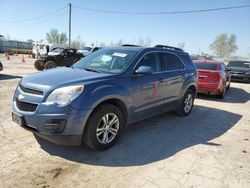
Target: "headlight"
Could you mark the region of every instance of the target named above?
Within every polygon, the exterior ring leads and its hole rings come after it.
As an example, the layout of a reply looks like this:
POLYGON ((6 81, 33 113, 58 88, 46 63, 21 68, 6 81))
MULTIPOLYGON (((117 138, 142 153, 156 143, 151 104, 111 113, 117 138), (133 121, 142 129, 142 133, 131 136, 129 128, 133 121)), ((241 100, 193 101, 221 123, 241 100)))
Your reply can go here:
POLYGON ((83 92, 84 88, 84 86, 82 85, 77 85, 75 86, 69 86, 56 89, 49 95, 46 101, 46 104, 50 104, 57 103, 57 104, 62 106, 66 105, 70 103, 75 99, 83 92))
POLYGON ((245 73, 246 75, 250 75, 250 71, 245 73))

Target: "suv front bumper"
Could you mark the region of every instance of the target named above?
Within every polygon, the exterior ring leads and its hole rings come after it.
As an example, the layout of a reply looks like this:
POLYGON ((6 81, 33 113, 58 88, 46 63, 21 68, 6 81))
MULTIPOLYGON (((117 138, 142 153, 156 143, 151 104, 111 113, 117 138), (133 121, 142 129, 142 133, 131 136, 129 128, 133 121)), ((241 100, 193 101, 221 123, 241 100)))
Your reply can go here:
POLYGON ((12 116, 12 120, 27 130, 32 132, 41 137, 49 141, 57 144, 66 145, 80 145, 84 128, 91 110, 87 110, 79 111, 75 109, 69 105, 62 107, 55 104, 51 104, 49 105, 42 102, 42 96, 28 94, 22 91, 18 85, 15 95, 13 99, 12 110, 13 108, 12 116), (18 100, 17 97, 21 93, 24 97, 23 101, 18 100))

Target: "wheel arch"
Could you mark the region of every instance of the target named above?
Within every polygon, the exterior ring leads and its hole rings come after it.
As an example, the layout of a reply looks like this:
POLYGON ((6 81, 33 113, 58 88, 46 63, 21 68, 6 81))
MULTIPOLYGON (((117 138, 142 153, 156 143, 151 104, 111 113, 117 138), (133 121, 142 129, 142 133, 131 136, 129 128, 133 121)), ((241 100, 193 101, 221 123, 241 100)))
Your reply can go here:
POLYGON ((83 136, 84 135, 86 128, 85 128, 88 123, 88 122, 90 118, 96 111, 98 109, 103 105, 107 104, 111 104, 115 106, 120 109, 123 115, 125 121, 124 125, 126 126, 128 117, 128 109, 125 103, 125 102, 118 98, 108 98, 106 99, 105 99, 96 104, 93 108, 93 109, 89 114, 86 120, 83 132, 83 136))

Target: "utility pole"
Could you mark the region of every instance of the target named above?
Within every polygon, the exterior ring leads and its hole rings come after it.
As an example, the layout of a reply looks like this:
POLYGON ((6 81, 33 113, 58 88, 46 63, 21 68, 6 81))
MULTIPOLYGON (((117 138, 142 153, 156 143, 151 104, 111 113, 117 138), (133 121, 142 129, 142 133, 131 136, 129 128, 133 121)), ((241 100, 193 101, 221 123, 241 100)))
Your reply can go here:
POLYGON ((67 4, 69 5, 69 48, 71 45, 71 3, 67 4))

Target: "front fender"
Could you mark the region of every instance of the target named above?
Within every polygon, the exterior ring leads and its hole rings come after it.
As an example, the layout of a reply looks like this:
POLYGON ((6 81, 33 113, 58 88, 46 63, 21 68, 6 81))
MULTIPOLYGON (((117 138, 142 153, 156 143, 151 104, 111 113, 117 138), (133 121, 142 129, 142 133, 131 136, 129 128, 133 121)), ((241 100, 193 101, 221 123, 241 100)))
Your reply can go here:
POLYGON ((129 90, 126 88, 119 87, 115 85, 109 84, 105 84, 107 85, 101 85, 95 88, 94 88, 88 92, 86 92, 83 96, 79 98, 74 102, 73 107, 79 110, 92 110, 97 107, 97 106, 103 102, 111 99, 115 99, 119 100, 125 104, 127 108, 128 109, 131 105, 132 101, 130 96, 129 98, 129 90))

